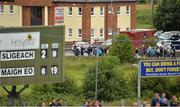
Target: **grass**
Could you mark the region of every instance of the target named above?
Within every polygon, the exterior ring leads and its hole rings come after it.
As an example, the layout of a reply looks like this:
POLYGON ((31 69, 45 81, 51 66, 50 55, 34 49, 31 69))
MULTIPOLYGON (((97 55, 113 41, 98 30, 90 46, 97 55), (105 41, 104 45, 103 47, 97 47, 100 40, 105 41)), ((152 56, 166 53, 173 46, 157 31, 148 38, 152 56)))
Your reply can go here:
POLYGON ((85 73, 86 73, 91 66, 96 63, 96 57, 66 57, 65 60, 65 76, 73 79, 78 86, 82 86, 84 78, 85 73))
POLYGON ((137 4, 136 8, 137 10, 137 28, 140 29, 148 29, 153 28, 151 20, 151 8, 150 4, 137 4))
MULTIPOLYGON (((96 57, 77 57, 72 56, 68 57, 65 57, 65 76, 74 80, 78 87, 79 85, 79 87, 82 86, 84 78, 84 76, 87 71, 92 65, 96 63, 96 57)), ((31 90, 33 86, 34 85, 30 85, 30 87, 25 90, 22 94, 25 95, 31 94, 31 90)), ((6 91, 1 87, 0 90, 0 96, 2 96, 7 95, 6 91)), ((18 87, 17 85, 17 90, 21 89, 23 86, 24 85, 19 85, 18 87)), ((11 90, 11 86, 7 86, 7 89, 10 90, 11 90)))

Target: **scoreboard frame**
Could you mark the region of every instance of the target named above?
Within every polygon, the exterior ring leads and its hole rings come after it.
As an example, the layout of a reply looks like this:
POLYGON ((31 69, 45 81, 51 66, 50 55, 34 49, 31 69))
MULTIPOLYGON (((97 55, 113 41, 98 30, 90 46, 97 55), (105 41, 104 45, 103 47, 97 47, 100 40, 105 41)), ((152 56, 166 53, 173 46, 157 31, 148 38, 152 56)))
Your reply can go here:
MULTIPOLYGON (((53 83, 58 83, 64 81, 64 58, 65 34, 65 27, 63 26, 38 26, 34 27, 27 27, 7 28, 1 28, 0 31, 0 37, 2 33, 3 34, 11 34, 16 37, 16 33, 24 33, 39 32, 40 36, 39 43, 39 48, 37 49, 28 49, 28 48, 16 50, 0 50, 0 57, 2 53, 4 54, 6 53, 7 55, 12 54, 16 54, 20 53, 22 54, 28 51, 31 52, 35 52, 35 55, 30 57, 32 59, 28 59, 24 58, 24 59, 17 58, 14 60, 5 60, 0 59, 0 71, 4 70, 11 71, 19 69, 20 70, 24 72, 30 70, 31 70, 32 73, 34 68, 34 74, 26 75, 20 75, 16 76, 6 75, 3 77, 0 73, 0 86, 12 85, 13 86, 17 85, 32 84, 53 83)), ((31 37, 28 39, 32 39, 31 37)), ((1 42, 0 45, 2 45, 1 42)))

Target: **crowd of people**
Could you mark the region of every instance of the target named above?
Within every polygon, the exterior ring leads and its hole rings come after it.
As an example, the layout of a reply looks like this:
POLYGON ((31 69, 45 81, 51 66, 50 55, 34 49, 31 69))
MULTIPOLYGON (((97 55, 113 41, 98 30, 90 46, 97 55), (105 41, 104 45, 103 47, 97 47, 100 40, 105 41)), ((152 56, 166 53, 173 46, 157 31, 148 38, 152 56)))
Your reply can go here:
MULTIPOLYGON (((51 102, 47 103, 43 101, 40 101, 39 106, 40 107, 44 107, 48 106, 53 107, 62 107, 66 105, 63 104, 63 100, 53 98, 51 102)), ((102 107, 103 101, 95 100, 90 101, 92 100, 90 100, 88 100, 84 102, 81 107, 102 107)))
MULTIPOLYGON (((166 95, 166 93, 161 93, 163 94, 157 93, 155 93, 153 99, 152 97, 150 102, 144 101, 142 105, 140 106, 143 107, 180 107, 180 101, 179 103, 178 99, 176 95, 174 95, 170 98, 169 99, 166 95)), ((133 107, 138 107, 138 106, 137 102, 134 102, 133 105, 133 107)))
POLYGON ((174 46, 172 46, 172 48, 168 50, 169 49, 165 49, 161 47, 155 46, 157 47, 153 47, 149 46, 149 47, 144 48, 146 47, 144 47, 140 49, 136 48, 135 53, 135 57, 137 58, 148 57, 152 57, 156 58, 154 57, 158 58, 165 57, 176 58, 176 50, 174 46))
MULTIPOLYGON (((176 95, 174 95, 170 98, 169 99, 166 95, 166 93, 161 93, 163 94, 157 93, 155 93, 153 99, 152 97, 150 102, 147 102, 145 100, 141 106, 142 107, 167 107, 171 106, 169 107, 180 107, 180 101, 179 103, 178 99, 176 95)), ((40 101, 39 106, 42 107, 50 106, 51 107, 59 107, 64 106, 67 104, 63 104, 63 100, 53 98, 51 102, 47 103, 43 102, 45 101, 40 101)), ((104 102, 103 101, 95 100, 87 100, 79 107, 102 107, 104 102)), ((133 106, 135 107, 139 106, 138 105, 137 102, 133 103, 133 106)))
POLYGON ((161 93, 155 93, 154 98, 152 98, 151 102, 151 106, 159 107, 162 106, 166 107, 169 106, 180 106, 180 102, 178 102, 178 99, 176 95, 173 95, 170 101, 169 99, 168 99, 165 93, 159 94, 161 93))
POLYGON ((106 46, 99 45, 101 46, 99 46, 95 44, 92 44, 87 47, 82 46, 84 45, 79 46, 73 45, 73 51, 75 56, 84 56, 85 54, 85 53, 89 56, 96 56, 98 52, 99 57, 100 56, 105 55, 108 53, 108 47, 106 46))

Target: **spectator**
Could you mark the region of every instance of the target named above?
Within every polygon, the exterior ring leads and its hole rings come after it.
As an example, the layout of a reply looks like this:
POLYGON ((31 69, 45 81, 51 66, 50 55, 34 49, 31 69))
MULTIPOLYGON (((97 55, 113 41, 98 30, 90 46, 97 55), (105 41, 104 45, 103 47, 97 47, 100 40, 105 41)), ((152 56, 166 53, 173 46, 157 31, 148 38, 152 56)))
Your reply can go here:
POLYGON ((176 51, 175 46, 172 46, 171 53, 171 58, 176 58, 176 51))
POLYGON ((134 102, 132 106, 133 107, 138 107, 138 103, 136 102, 134 102))
POLYGON ((77 56, 80 54, 80 47, 77 47, 75 50, 74 54, 77 56))
POLYGON ((155 107, 160 107, 160 103, 158 102, 156 102, 155 107))
POLYGON ((158 47, 156 47, 156 55, 158 59, 160 56, 160 48, 158 47))
POLYGON ((161 106, 168 106, 168 99, 166 98, 166 94, 164 93, 162 93, 162 101, 161 106))
POLYGON ((139 52, 138 48, 136 48, 135 53, 135 58, 140 58, 139 52))
POLYGON ((52 98, 52 102, 48 105, 50 106, 54 106, 52 107, 57 106, 56 101, 56 99, 54 98, 52 98))
POLYGON ((46 107, 46 106, 45 102, 40 102, 39 105, 39 107, 46 107))
POLYGON ((85 48, 84 49, 83 45, 81 45, 81 50, 80 48, 81 54, 81 56, 84 56, 84 52, 85 48))
POLYGON ((165 106, 163 107, 168 106, 167 99, 162 99, 162 101, 161 106, 165 106))
POLYGON ((85 101, 84 106, 82 107, 90 107, 89 101, 85 101))
POLYGON ((89 47, 87 49, 88 56, 90 56, 92 52, 93 49, 92 48, 90 44, 89 47))
POLYGON ((94 104, 95 104, 95 107, 101 107, 102 106, 100 102, 101 101, 96 100, 94 104))
POLYGON ((174 94, 172 97, 172 102, 171 100, 170 106, 179 106, 179 103, 176 96, 174 94))
POLYGON ((58 107, 62 106, 62 100, 58 99, 57 98, 56 104, 58 107))
POLYGON ((155 97, 151 100, 151 106, 156 106, 157 103, 161 104, 161 99, 159 93, 155 93, 155 97))

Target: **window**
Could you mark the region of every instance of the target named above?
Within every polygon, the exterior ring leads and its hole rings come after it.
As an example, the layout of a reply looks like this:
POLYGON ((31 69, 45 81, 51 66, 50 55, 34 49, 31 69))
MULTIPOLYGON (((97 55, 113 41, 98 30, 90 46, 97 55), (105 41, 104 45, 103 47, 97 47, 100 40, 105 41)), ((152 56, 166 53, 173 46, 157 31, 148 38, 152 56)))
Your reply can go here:
POLYGON ((39 6, 34 6, 30 7, 30 25, 42 25, 43 23, 43 16, 42 18, 43 14, 43 7, 39 6))
POLYGON ((91 37, 94 37, 95 35, 95 29, 91 29, 91 37))
POLYGON ((108 34, 111 35, 112 35, 112 28, 108 28, 108 34))
POLYGON ((118 32, 122 31, 121 30, 120 26, 118 29, 118 32))
POLYGON ((69 28, 68 31, 68 36, 71 37, 72 37, 72 28, 69 28))
POLYGON ((78 29, 78 37, 82 37, 82 29, 78 29))
POLYGON ((13 5, 10 5, 9 8, 9 13, 12 14, 13 14, 13 5))
POLYGON ((130 6, 126 6, 126 15, 130 15, 130 6))
POLYGON ((94 8, 91 8, 91 15, 95 15, 94 12, 94 8))
POLYGON ((100 15, 103 16, 104 14, 104 8, 102 7, 100 7, 100 15))
POLYGON ((121 7, 118 7, 117 14, 120 15, 121 15, 121 7))
POLYGON ((3 14, 4 12, 4 5, 0 5, 0 14, 3 14))
POLYGON ((126 30, 129 31, 130 31, 130 27, 127 27, 126 30))
POLYGON ((72 7, 69 7, 68 11, 68 15, 71 16, 72 14, 72 7))
POLYGON ((82 15, 82 8, 79 7, 78 10, 78 15, 82 15))
POLYGON ((108 6, 108 13, 111 13, 109 14, 113 13, 113 7, 112 6, 108 6))
POLYGON ((102 27, 100 30, 100 37, 103 37, 104 35, 104 29, 102 27))

